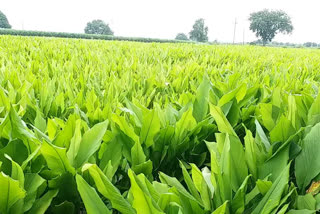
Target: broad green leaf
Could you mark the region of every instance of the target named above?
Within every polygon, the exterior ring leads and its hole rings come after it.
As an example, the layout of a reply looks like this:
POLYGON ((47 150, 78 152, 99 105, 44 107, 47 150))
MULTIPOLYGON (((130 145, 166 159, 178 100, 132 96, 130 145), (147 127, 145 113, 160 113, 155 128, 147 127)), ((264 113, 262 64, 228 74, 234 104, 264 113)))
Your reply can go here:
POLYGON ((45 180, 37 174, 33 173, 26 173, 25 176, 25 184, 26 196, 24 200, 24 212, 28 211, 32 206, 35 203, 37 195, 38 189, 41 185, 45 184, 45 180))
POLYGON ((319 124, 315 125, 303 140, 302 145, 302 149, 301 153, 297 156, 295 163, 295 173, 297 181, 298 187, 304 190, 310 183, 312 179, 320 173, 320 158, 319 154, 320 150, 320 146, 319 142, 320 136, 320 123, 317 123, 319 124))
POLYGON ((160 121, 158 116, 155 110, 153 110, 143 115, 143 119, 142 124, 140 135, 140 143, 142 144, 144 143, 148 149, 154 142, 153 139, 160 129, 160 121))
POLYGON ((314 125, 320 122, 320 91, 317 97, 314 101, 312 105, 309 110, 308 115, 308 125, 314 125))
POLYGON ((105 121, 94 126, 84 134, 81 140, 79 148, 76 156, 74 160, 74 167, 77 168, 81 167, 99 148, 101 144, 101 141, 107 129, 108 123, 108 121, 105 121))
POLYGON ((5 155, 7 159, 11 161, 11 178, 15 180, 18 180, 19 182, 20 187, 23 189, 24 189, 24 185, 25 179, 23 171, 19 164, 18 164, 12 160, 10 156, 6 155, 5 155))
POLYGON ((25 189, 21 188, 19 182, 13 179, 6 175, 2 172, 0 172, 0 188, 1 192, 0 197, 0 209, 1 213, 6 214, 8 213, 10 208, 19 200, 24 198, 26 194, 25 189))
POLYGON ((136 213, 134 209, 132 207, 127 200, 124 199, 120 192, 103 173, 96 165, 86 164, 85 164, 82 169, 83 173, 84 172, 88 170, 90 174, 90 175, 94 181, 97 189, 104 197, 110 200, 113 208, 116 209, 122 213, 127 214, 134 214, 136 213))
POLYGON ((41 110, 37 110, 37 112, 36 117, 34 123, 35 127, 39 129, 42 133, 45 133, 47 125, 46 126, 46 121, 43 117, 41 112, 39 111, 41 110))
POLYGON ((128 173, 130 180, 131 186, 130 191, 132 194, 134 199, 133 200, 133 206, 137 212, 137 213, 146 214, 158 214, 163 213, 163 212, 156 208, 152 202, 151 198, 147 195, 144 192, 139 186, 132 171, 129 169, 128 173))
POLYGON ((54 174, 60 175, 64 173, 65 172, 70 172, 75 175, 75 170, 71 165, 66 155, 66 149, 64 148, 58 147, 50 143, 44 141, 41 148, 41 152, 47 163, 49 168, 52 170, 54 174))
POLYGON ((196 97, 194 102, 193 105, 193 115, 197 122, 199 122, 203 120, 207 115, 208 111, 208 107, 209 93, 211 86, 210 80, 205 76, 204 77, 202 81, 197 90, 195 97, 196 97))
POLYGON ((316 210, 316 200, 310 193, 302 196, 299 195, 296 200, 296 205, 297 209, 301 210, 305 209, 312 210, 316 210))
POLYGON ((245 149, 245 158, 249 171, 253 176, 255 178, 257 178, 257 156, 259 155, 257 146, 250 130, 246 130, 246 136, 244 137, 245 149))
POLYGON ((271 146, 269 141, 264 132, 259 122, 257 121, 259 120, 255 120, 256 130, 256 138, 259 137, 259 138, 264 145, 266 150, 268 151, 270 147, 271 146))
MULTIPOLYGON (((70 115, 62 131, 57 134, 57 135, 51 143, 59 147, 63 147, 68 149, 71 141, 72 136, 73 137, 75 125, 76 119, 76 115, 70 115)), ((48 132, 50 135, 51 131, 49 125, 50 124, 48 121, 48 132), (49 131, 50 129, 50 133, 49 131)))
POLYGON ((282 116, 279 121, 273 129, 271 130, 270 134, 270 138, 272 142, 272 143, 279 142, 286 142, 289 137, 295 133, 295 130, 293 126, 292 125, 291 121, 290 121, 284 116, 282 116))
POLYGON ((235 132, 225 116, 219 107, 217 106, 210 105, 210 112, 213 117, 215 120, 218 126, 219 131, 222 133, 228 133, 230 135, 237 136, 235 132))
POLYGON ((106 206, 101 199, 93 187, 90 186, 81 176, 77 174, 76 177, 76 179, 78 190, 84 203, 86 210, 87 213, 90 214, 107 214, 112 213, 106 206))
POLYGON ((239 214, 244 213, 245 209, 245 195, 247 188, 247 184, 249 179, 251 175, 248 175, 241 185, 239 189, 237 191, 232 201, 231 202, 231 207, 232 213, 239 214))
POLYGON ((119 166, 121 159, 122 161, 122 157, 123 143, 122 145, 121 141, 117 141, 115 137, 114 139, 113 139, 107 143, 105 143, 106 145, 105 150, 103 153, 102 158, 101 158, 99 167, 104 170, 105 168, 109 163, 109 161, 111 165, 116 171, 118 164, 119 166))
POLYGON ((258 179, 256 182, 256 185, 262 195, 264 195, 268 192, 272 185, 272 182, 271 181, 263 180, 258 179))
POLYGON ((304 209, 302 210, 290 210, 285 214, 315 214, 315 211, 311 210, 304 209))
POLYGON ((133 165, 138 165, 146 161, 146 157, 141 146, 139 142, 136 142, 132 148, 131 150, 132 164, 133 165))
POLYGON ((196 201, 196 200, 184 187, 177 179, 166 175, 166 174, 160 172, 160 179, 162 183, 164 183, 168 184, 168 185, 176 188, 178 192, 185 196, 187 198, 191 200, 196 201))
POLYGON ((60 204, 56 205, 52 208, 52 212, 53 214, 70 213, 74 213, 75 211, 75 205, 73 203, 66 201, 65 201, 60 204))
POLYGON ((40 198, 41 199, 36 200, 32 207, 28 213, 29 214, 44 214, 50 205, 54 197, 58 194, 58 190, 50 190, 45 194, 40 198))
POLYGON ((192 164, 191 163, 192 170, 191 168, 193 183, 194 181, 195 186, 200 194, 205 210, 210 210, 211 206, 211 202, 210 204, 211 199, 208 187, 203 175, 196 165, 192 164))
POLYGON ((201 200, 200 196, 194 182, 193 181, 190 176, 186 168, 185 167, 182 162, 180 162, 180 166, 182 169, 182 171, 185 183, 186 183, 189 190, 193 197, 194 197, 201 203, 202 203, 201 200))
POLYGON ((228 201, 225 202, 219 207, 214 211, 210 214, 229 214, 228 203, 228 201))
POLYGON ((139 142, 139 138, 134 131, 134 129, 128 124, 124 118, 118 115, 114 114, 113 113, 111 120, 116 123, 123 132, 125 134, 129 137, 135 142, 139 142))
POLYGON ((265 214, 270 213, 273 209, 277 207, 280 202, 281 198, 282 195, 286 188, 288 184, 289 178, 289 174, 290 164, 289 164, 278 177, 272 185, 271 187, 266 194, 259 203, 252 213, 255 214, 265 214))
POLYGON ((71 165, 74 165, 74 161, 79 150, 82 136, 81 135, 81 121, 79 118, 75 123, 74 134, 71 140, 69 148, 67 152, 67 156, 69 161, 71 165))
POLYGON ((184 112, 181 117, 179 121, 176 123, 175 130, 174 138, 173 139, 174 143, 179 144, 183 143, 184 140, 188 132, 192 130, 197 124, 196 121, 192 115, 192 109, 190 108, 184 112))
POLYGON ((241 143, 238 138, 232 135, 230 135, 226 134, 223 149, 221 156, 221 168, 222 174, 230 179, 232 190, 237 191, 247 176, 248 174, 248 170, 245 159, 245 155, 242 144, 241 143))
POLYGON ((270 179, 272 182, 275 181, 282 172, 285 167, 287 166, 289 159, 289 154, 290 148, 288 144, 286 147, 266 161, 261 165, 259 166, 258 171, 259 178, 264 178, 270 175, 270 179))

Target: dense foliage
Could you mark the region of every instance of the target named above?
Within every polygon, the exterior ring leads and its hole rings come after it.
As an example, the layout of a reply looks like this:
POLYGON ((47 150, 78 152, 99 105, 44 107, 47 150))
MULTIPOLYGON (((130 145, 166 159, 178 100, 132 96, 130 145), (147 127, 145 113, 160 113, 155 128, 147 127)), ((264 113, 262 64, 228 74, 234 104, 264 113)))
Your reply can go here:
POLYGON ((205 24, 204 19, 201 18, 201 19, 196 20, 193 26, 191 31, 189 33, 190 39, 194 41, 201 42, 207 42, 208 40, 208 28, 205 24))
POLYGON ((191 44, 153 44, 124 42, 0 36, 0 49, 0 210, 1 214, 14 213, 127 213, 215 214, 232 213, 314 213, 319 210, 320 136, 320 98, 319 94, 320 78, 320 56, 318 50, 307 50, 235 46, 215 46, 191 44))
POLYGON ((252 30, 256 35, 258 37, 262 39, 263 44, 266 44, 267 42, 271 42, 274 37, 279 33, 288 34, 292 32, 293 30, 293 26, 291 20, 291 19, 284 11, 278 10, 270 10, 264 9, 264 10, 252 13, 251 13, 249 18, 250 24, 250 30, 252 30))
POLYGON ((8 20, 6 16, 3 12, 0 11, 0 28, 11 28, 11 25, 10 25, 8 20))
POLYGON ((143 42, 150 43, 148 42, 167 43, 193 43, 190 41, 173 40, 163 39, 150 38, 130 37, 114 36, 108 35, 86 34, 75 33, 55 32, 33 31, 18 30, 4 29, 0 29, 0 35, 5 35, 26 36, 48 37, 70 38, 85 39, 107 40, 129 41, 139 42, 143 42))
POLYGON ((105 21, 99 20, 94 20, 92 21, 87 23, 86 27, 85 27, 84 31, 86 34, 90 34, 107 35, 112 35, 114 34, 109 25, 104 22, 105 21))
POLYGON ((175 38, 177 40, 189 40, 189 39, 186 34, 182 33, 178 33, 175 38))

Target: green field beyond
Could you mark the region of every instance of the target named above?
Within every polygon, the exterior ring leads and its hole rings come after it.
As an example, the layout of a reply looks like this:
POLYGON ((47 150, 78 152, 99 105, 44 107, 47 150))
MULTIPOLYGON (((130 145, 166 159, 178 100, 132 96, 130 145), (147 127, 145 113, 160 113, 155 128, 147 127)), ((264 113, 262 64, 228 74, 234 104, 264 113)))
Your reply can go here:
POLYGON ((194 44, 148 43, 24 37, 0 36, 0 214, 38 213, 99 214, 113 213, 138 214, 208 214, 249 213, 258 214, 281 213, 314 213, 320 209, 320 99, 320 51, 309 49, 291 49, 244 46, 219 46, 194 44))

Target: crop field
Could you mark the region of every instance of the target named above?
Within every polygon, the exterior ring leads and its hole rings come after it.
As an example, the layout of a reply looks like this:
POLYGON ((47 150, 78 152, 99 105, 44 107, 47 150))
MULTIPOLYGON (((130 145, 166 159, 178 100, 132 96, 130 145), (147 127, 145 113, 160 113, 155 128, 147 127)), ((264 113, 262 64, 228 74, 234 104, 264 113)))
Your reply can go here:
POLYGON ((301 214, 316 213, 320 207, 320 51, 312 49, 292 49, 245 46, 229 46, 189 44, 149 43, 25 37, 0 36, 0 214, 41 214, 45 213, 92 214, 122 213, 127 214, 231 214, 250 213, 257 214, 282 213, 301 214))

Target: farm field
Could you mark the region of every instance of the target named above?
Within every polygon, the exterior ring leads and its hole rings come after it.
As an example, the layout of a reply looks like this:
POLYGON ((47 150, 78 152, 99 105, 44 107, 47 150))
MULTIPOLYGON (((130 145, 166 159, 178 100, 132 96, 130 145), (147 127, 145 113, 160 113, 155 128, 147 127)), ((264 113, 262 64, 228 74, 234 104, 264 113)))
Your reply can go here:
POLYGON ((283 213, 316 213, 320 207, 320 50, 310 49, 293 49, 240 46, 127 42, 25 37, 0 36, 0 214, 80 213, 97 214, 101 213, 149 214, 168 213, 172 214, 283 213))

